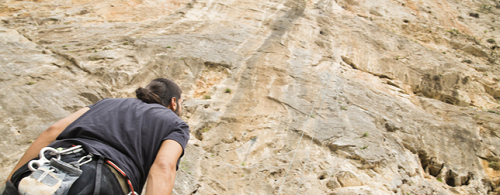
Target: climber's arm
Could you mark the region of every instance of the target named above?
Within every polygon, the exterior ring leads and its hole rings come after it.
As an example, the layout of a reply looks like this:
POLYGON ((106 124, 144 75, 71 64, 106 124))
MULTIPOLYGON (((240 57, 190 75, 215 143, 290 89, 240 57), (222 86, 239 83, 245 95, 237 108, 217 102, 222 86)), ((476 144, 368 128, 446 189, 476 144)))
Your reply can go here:
POLYGON ((162 144, 160 149, 152 166, 151 167, 148 177, 146 189, 146 194, 149 195, 171 195, 172 191, 174 185, 176 173, 176 168, 177 162, 181 155, 183 151, 182 147, 177 141, 171 140, 165 140, 162 144))

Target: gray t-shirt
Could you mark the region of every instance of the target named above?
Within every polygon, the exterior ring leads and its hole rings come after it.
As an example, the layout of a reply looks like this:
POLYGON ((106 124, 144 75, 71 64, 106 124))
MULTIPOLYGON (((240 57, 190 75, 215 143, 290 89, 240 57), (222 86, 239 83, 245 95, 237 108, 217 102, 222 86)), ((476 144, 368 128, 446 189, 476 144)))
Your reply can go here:
MULTIPOLYGON (((149 171, 164 140, 175 140, 182 146, 183 150, 182 157, 189 138, 189 126, 171 110, 159 104, 147 104, 138 99, 132 98, 124 99, 120 98, 114 99, 104 99, 90 106, 90 109, 71 124, 64 130, 50 146, 57 146, 67 143, 76 144, 81 144, 87 152, 107 158, 119 166, 127 175, 131 181, 135 191, 141 192, 149 171)), ((178 167, 180 159, 176 162, 178 167)))

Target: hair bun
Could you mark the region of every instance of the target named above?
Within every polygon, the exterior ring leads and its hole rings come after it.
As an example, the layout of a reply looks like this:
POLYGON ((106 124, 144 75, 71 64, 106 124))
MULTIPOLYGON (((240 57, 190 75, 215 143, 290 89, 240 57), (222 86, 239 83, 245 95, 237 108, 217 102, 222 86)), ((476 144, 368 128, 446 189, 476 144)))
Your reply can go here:
POLYGON ((146 88, 139 87, 135 92, 136 92, 136 97, 146 103, 155 103, 162 104, 161 101, 160 97, 152 92, 152 91, 146 88))

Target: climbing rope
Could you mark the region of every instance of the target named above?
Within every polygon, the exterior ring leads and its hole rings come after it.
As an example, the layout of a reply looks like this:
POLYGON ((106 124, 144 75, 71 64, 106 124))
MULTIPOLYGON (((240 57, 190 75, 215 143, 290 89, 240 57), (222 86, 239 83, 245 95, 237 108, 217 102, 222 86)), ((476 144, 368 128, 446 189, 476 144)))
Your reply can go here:
MULTIPOLYGON (((285 182, 286 178, 294 160, 299 147, 300 147, 300 144, 305 132, 305 126, 303 131, 298 142, 298 144, 294 152, 294 154, 287 170, 281 184, 277 195, 278 195, 281 193, 283 185, 285 182)), ((307 123, 311 117, 314 111, 315 106, 318 100, 321 95, 321 90, 324 90, 326 85, 329 82, 325 82, 322 86, 320 91, 317 96, 316 100, 314 102, 311 110, 305 122, 306 126, 307 124, 307 123)), ((322 104, 324 99, 324 94, 323 97, 321 104, 322 104)), ((328 74, 328 81, 330 77, 330 74, 328 74)), ((311 141, 315 138, 313 137, 312 137, 311 141)), ((316 124, 315 127, 316 129, 316 124)), ((300 185, 299 188, 300 190, 300 185)), ((321 107, 320 108, 321 110, 321 107)))
MULTIPOLYGON (((301 176, 297 192, 297 194, 299 194, 300 188, 302 184, 303 178, 303 174, 305 170, 308 163, 310 154, 310 150, 308 150, 306 160, 304 166, 304 167, 301 172, 301 176)), ((313 129, 313 133, 311 137, 310 145, 312 148, 316 129, 318 125, 319 120, 319 116, 316 120, 315 125, 313 129)), ((326 95, 326 89, 327 88, 323 89, 323 97, 321 102, 320 105, 318 113, 320 113, 322 109, 322 106, 324 102, 326 95)), ((328 78, 326 83, 329 83, 331 74, 326 73, 328 74, 328 78)))

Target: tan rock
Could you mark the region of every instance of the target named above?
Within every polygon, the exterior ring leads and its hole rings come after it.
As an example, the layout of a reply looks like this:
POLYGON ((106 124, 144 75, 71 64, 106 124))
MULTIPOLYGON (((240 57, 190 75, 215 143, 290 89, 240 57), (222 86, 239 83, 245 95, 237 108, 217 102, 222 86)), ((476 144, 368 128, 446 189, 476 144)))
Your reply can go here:
POLYGON ((362 181, 353 173, 349 171, 343 171, 339 173, 335 176, 338 178, 338 182, 340 183, 342 187, 360 186, 364 185, 362 181))

